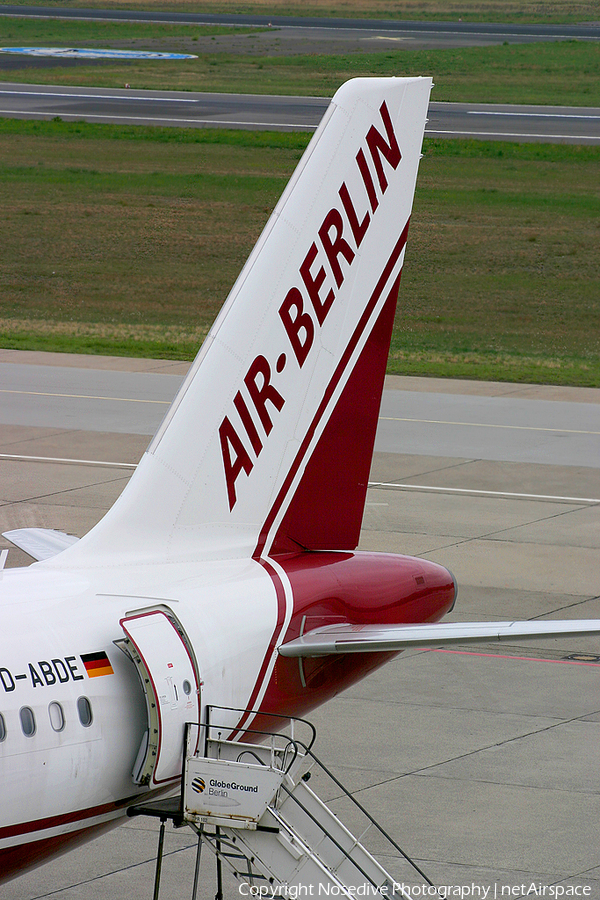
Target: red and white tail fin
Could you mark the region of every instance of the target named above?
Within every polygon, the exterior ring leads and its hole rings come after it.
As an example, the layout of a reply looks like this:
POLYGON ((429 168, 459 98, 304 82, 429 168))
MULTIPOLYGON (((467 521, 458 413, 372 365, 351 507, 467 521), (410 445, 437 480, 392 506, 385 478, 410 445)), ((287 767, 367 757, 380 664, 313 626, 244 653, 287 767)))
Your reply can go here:
POLYGON ((273 554, 300 547, 354 549, 358 538, 431 86, 430 78, 353 79, 338 91, 216 321, 171 408, 125 491, 103 520, 61 558, 74 561, 74 554, 108 551, 174 558, 273 554))

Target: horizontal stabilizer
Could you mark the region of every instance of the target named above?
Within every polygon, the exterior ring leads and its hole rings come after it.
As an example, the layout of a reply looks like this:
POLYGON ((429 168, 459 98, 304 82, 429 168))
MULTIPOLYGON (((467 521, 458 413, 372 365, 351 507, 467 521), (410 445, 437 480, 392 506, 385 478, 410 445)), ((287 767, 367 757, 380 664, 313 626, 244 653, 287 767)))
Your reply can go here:
POLYGON ((308 657, 337 654, 401 651, 410 647, 419 647, 494 641, 515 641, 538 638, 578 637, 591 634, 600 634, 600 619, 582 620, 483 622, 406 625, 332 625, 319 628, 279 647, 280 655, 291 657, 308 657))
POLYGON ((32 527, 3 532, 3 536, 17 547, 24 551, 38 561, 53 557, 77 542, 79 538, 57 530, 32 527))

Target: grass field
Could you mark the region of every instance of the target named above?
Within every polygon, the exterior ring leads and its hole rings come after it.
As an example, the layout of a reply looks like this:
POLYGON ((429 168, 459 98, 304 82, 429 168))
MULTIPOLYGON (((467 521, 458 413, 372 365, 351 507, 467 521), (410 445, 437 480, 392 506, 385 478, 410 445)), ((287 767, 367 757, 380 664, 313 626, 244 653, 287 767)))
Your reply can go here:
MULTIPOLYGON (((141 128, 0 120, 0 201, 5 211, 0 224, 0 346, 79 352, 193 358, 308 141, 307 135, 141 128)), ((600 305, 598 285, 600 150, 594 148, 427 140, 421 167, 389 371, 489 379, 600 386, 600 305)), ((345 79, 358 75, 433 74, 436 100, 600 106, 600 44, 574 41, 436 51, 393 51, 321 55, 260 54, 260 33, 230 29, 0 18, 0 45, 93 46, 172 50, 199 54, 192 61, 0 70, 3 80, 142 88, 331 95, 345 79)), ((593 18, 597 8, 589 3, 550 2, 531 4, 474 0, 461 5, 463 19, 554 21, 593 18)), ((447 19, 459 9, 451 1, 400 2, 387 9, 384 0, 348 0, 337 8, 337 14, 447 19)), ((183 0, 159 8, 219 11, 277 12, 274 4, 188 3, 183 0)), ((331 14, 326 1, 314 0, 303 12, 331 14)), ((155 8, 153 1, 133 1, 124 7, 155 8)))
POLYGON ((233 28, 226 26, 207 26, 169 25, 153 23, 72 20, 59 18, 53 19, 33 19, 9 16, 0 18, 0 40, 16 46, 41 42, 45 45, 70 46, 74 44, 99 47, 133 41, 150 42, 158 40, 170 46, 181 40, 192 41, 200 37, 234 33, 245 34, 253 33, 256 29, 246 28, 233 28))
MULTIPOLYGON (((295 2, 283 3, 272 0, 71 0, 70 7, 159 10, 195 12, 264 14, 269 16, 284 15, 364 17, 417 20, 452 20, 498 22, 552 22, 561 23, 599 20, 600 16, 596 0, 533 0, 529 3, 522 0, 392 0, 327 0, 308 0, 304 3, 295 2)), ((12 0, 22 5, 61 6, 64 0, 12 0)))
POLYGON ((441 50, 407 50, 321 55, 257 55, 261 47, 255 32, 234 32, 237 38, 229 52, 200 52, 199 38, 215 39, 225 29, 213 29, 205 35, 205 29, 125 23, 98 23, 0 18, 0 46, 91 46, 161 50, 199 54, 197 59, 176 61, 140 61, 97 66, 32 68, 0 70, 0 80, 36 83, 121 87, 126 83, 137 89, 156 89, 331 96, 346 79, 361 75, 433 75, 435 83, 434 99, 440 101, 491 102, 585 106, 600 106, 600 42, 572 41, 441 50))
MULTIPOLYGON (((307 135, 134 128, 0 120, 0 202, 6 211, 0 223, 0 345, 8 347, 185 358, 193 356, 307 143, 307 135)), ((598 285, 600 150, 580 147, 427 140, 421 167, 389 371, 600 386, 600 309, 598 285)))

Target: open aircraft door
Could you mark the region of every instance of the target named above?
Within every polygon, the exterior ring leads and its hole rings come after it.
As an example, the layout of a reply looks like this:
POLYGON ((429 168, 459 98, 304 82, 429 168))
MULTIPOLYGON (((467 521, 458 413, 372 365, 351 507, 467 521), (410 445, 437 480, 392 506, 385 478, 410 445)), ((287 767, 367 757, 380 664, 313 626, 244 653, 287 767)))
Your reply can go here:
POLYGON ((183 767, 183 746, 185 722, 200 721, 200 677, 193 649, 183 627, 173 612, 167 607, 152 607, 127 614, 120 622, 126 638, 115 643, 132 659, 138 671, 146 698, 148 727, 140 746, 132 773, 135 783, 153 786, 163 786, 180 778, 183 767))

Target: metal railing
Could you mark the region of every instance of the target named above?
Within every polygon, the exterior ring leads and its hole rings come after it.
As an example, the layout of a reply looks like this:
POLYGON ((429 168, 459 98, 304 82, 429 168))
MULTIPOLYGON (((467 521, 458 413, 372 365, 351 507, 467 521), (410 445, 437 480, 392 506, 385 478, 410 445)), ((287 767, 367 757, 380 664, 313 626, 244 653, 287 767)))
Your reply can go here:
MULTIPOLYGON (((273 742, 277 740, 287 741, 287 745, 293 747, 293 758, 285 772, 291 768, 299 752, 304 756, 306 770, 301 777, 307 782, 315 772, 320 776, 324 776, 334 785, 342 797, 349 801, 353 810, 368 823, 361 831, 357 841, 362 843, 371 829, 375 830, 387 849, 374 851, 373 855, 382 856, 398 856, 414 870, 427 885, 434 887, 433 883, 419 866, 331 771, 314 752, 312 748, 316 740, 316 730, 312 724, 304 719, 230 707, 208 706, 205 736, 205 751, 211 741, 224 741, 223 734, 233 732, 232 728, 219 720, 219 713, 223 713, 222 719, 226 720, 231 712, 241 713, 240 718, 260 715, 261 719, 272 719, 276 727, 274 731, 255 729, 250 726, 235 725, 236 745, 245 743, 244 738, 251 744, 262 738, 273 742), (303 741, 295 733, 302 728, 308 729, 308 740, 303 741), (285 735, 285 729, 289 730, 289 735, 285 735), (213 733, 217 729, 218 737, 213 733)), ((318 821, 301 803, 284 783, 281 789, 293 799, 324 833, 327 833, 318 821)), ((336 843, 341 852, 355 865, 344 848, 336 843)), ((241 754, 252 752, 248 745, 241 754)), ((341 798, 331 797, 326 803, 330 803, 341 798)), ((278 749, 275 753, 281 753, 283 749, 278 749)), ((330 840, 334 840, 331 835, 327 835, 330 840)), ((262 762, 257 755, 257 761, 262 762)))

